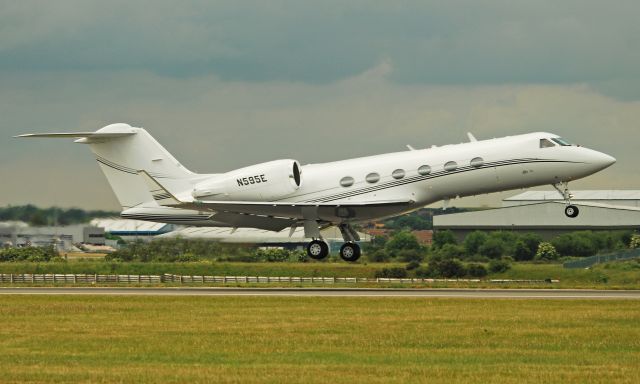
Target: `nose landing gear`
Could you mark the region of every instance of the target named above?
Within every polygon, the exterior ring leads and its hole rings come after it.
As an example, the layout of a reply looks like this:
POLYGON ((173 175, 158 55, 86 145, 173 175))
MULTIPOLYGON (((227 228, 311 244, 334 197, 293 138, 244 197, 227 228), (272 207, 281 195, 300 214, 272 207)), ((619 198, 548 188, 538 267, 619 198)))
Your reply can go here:
POLYGON ((577 206, 573 205, 569 205, 565 207, 565 214, 567 217, 574 218, 578 216, 579 212, 579 210, 577 206))
POLYGON ((573 196, 568 189, 568 182, 560 182, 552 185, 560 193, 568 206, 565 207, 565 215, 570 218, 576 218, 579 214, 579 210, 577 206, 571 204, 571 199, 573 196))

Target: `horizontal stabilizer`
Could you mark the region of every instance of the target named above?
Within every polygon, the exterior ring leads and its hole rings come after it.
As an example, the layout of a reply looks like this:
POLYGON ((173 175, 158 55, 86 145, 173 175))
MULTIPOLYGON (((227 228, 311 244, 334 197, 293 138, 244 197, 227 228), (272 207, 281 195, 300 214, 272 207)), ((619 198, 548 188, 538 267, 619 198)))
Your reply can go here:
POLYGON ((136 132, 119 132, 115 133, 111 132, 78 132, 74 133, 47 133, 25 134, 13 137, 18 138, 73 138, 80 139, 84 138, 89 139, 107 139, 123 137, 130 136, 136 134, 136 132))

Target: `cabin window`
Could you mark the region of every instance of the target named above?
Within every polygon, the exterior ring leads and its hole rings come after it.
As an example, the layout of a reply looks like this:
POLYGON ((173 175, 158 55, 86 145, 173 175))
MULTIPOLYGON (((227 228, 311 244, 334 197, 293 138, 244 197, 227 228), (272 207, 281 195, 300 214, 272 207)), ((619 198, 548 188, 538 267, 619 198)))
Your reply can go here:
POLYGON ((345 176, 347 177, 343 177, 340 181, 340 185, 343 187, 349 187, 353 185, 354 183, 354 178, 350 176, 345 176))
POLYGON ((446 163, 445 162, 444 169, 447 171, 453 171, 457 169, 458 165, 455 161, 450 161, 446 163))
POLYGON ((373 172, 368 174, 365 179, 368 183, 375 183, 379 181, 380 179, 380 175, 377 173, 373 172))
POLYGON ((397 169, 392 172, 392 177, 395 179, 402 179, 405 175, 405 171, 402 169, 397 169))
POLYGON ((423 165, 418 168, 418 173, 423 176, 427 175, 431 173, 431 167, 428 165, 423 165))
POLYGON ((555 145, 554 143, 547 139, 540 139, 540 148, 545 148, 554 147, 555 145))
POLYGON ((470 162, 470 166, 478 168, 485 164, 483 158, 479 157, 475 157, 470 162))

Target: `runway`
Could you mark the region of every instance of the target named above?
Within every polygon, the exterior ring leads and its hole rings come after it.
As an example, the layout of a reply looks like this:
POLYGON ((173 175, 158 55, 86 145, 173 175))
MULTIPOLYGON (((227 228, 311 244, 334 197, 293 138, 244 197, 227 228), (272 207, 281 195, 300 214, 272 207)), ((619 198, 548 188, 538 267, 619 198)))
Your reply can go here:
POLYGON ((217 288, 212 287, 204 288, 129 288, 107 287, 60 287, 42 288, 20 287, 0 288, 0 295, 112 295, 135 296, 247 296, 294 297, 401 297, 424 298, 455 298, 478 299, 631 299, 640 300, 640 290, 588 290, 566 289, 381 289, 353 288, 349 289, 341 288, 229 288, 225 287, 217 288))

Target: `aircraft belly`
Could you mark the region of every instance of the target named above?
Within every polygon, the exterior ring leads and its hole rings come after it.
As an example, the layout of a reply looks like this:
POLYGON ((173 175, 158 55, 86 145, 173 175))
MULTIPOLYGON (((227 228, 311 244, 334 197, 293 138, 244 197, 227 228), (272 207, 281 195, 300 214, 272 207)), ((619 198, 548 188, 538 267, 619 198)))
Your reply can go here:
POLYGON ((396 216, 419 208, 423 205, 419 205, 407 203, 407 204, 371 206, 341 206, 335 207, 321 206, 318 210, 318 216, 320 220, 329 222, 358 221, 367 221, 387 217, 396 216))
POLYGON ((218 221, 226 223, 226 226, 239 227, 246 227, 255 228, 273 231, 280 231, 294 224, 299 220, 295 219, 263 216, 256 215, 240 214, 225 212, 221 212, 213 215, 212 219, 218 221))

